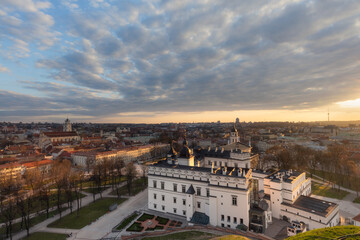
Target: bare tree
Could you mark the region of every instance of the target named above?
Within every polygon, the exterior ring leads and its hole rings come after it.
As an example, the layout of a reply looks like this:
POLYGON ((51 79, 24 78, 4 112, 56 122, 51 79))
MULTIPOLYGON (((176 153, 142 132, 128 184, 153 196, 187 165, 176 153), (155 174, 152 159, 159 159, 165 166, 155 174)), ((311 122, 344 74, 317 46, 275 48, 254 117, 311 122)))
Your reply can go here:
POLYGON ((115 185, 116 187, 116 192, 119 199, 120 197, 119 186, 121 182, 122 174, 122 170, 125 166, 124 162, 122 158, 117 158, 114 163, 114 165, 117 175, 116 173, 118 181, 115 185))
POLYGON ((55 181, 55 185, 57 189, 57 207, 60 215, 60 219, 62 217, 61 212, 62 214, 61 203, 61 194, 62 190, 66 187, 67 183, 67 180, 69 176, 71 167, 71 163, 67 160, 62 160, 64 161, 56 161, 53 166, 52 171, 53 176, 55 181))
POLYGON ((133 180, 136 176, 136 170, 134 164, 131 162, 126 165, 126 172, 127 182, 128 194, 131 195, 131 191, 133 180))

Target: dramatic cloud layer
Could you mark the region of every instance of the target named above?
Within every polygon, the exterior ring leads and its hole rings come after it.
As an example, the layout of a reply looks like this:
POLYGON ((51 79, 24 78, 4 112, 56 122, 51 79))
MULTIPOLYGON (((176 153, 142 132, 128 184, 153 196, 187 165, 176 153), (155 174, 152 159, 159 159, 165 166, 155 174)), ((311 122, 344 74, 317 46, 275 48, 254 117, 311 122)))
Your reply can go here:
POLYGON ((211 111, 309 109, 330 105, 334 103, 358 98, 360 83, 359 75, 360 29, 360 3, 356 1, 261 1, 219 1, 211 0, 189 1, 185 0, 123 1, 109 1, 103 0, 81 1, 70 0, 58 2, 27 0, 4 0, 0 12, 0 45, 5 47, 0 52, 0 79, 14 79, 7 89, 0 92, 0 102, 9 102, 8 107, 0 110, 0 116, 6 117, 60 115, 68 114, 77 115, 79 119, 100 119, 104 117, 115 119, 126 112, 155 112, 159 113, 211 111), (17 75, 17 68, 25 69, 17 75))

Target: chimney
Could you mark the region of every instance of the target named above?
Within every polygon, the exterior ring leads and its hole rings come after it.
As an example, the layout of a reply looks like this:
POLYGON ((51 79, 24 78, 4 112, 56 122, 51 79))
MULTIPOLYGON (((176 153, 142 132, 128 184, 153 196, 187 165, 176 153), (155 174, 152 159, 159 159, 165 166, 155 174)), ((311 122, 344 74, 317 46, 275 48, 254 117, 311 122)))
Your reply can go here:
POLYGON ((225 152, 224 151, 224 148, 221 148, 221 153, 225 152))

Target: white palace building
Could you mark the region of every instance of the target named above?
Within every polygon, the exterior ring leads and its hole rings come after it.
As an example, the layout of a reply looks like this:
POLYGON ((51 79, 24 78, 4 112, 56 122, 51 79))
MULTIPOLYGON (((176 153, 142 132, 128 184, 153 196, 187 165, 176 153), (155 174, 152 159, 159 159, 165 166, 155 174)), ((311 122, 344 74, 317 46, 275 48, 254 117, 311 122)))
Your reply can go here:
POLYGON ((268 225, 275 218, 298 223, 310 230, 317 228, 328 227, 338 225, 340 221, 338 204, 320 200, 310 197, 311 191, 311 179, 306 178, 306 174, 291 170, 282 170, 272 173, 256 170, 250 167, 256 158, 251 153, 251 147, 246 146, 239 143, 236 129, 234 128, 230 135, 229 145, 213 149, 201 150, 201 160, 196 160, 185 140, 180 152, 176 153, 172 147, 166 160, 149 166, 148 173, 148 208, 156 211, 184 216, 190 223, 211 225, 232 228, 248 229, 258 232, 264 232, 268 225))

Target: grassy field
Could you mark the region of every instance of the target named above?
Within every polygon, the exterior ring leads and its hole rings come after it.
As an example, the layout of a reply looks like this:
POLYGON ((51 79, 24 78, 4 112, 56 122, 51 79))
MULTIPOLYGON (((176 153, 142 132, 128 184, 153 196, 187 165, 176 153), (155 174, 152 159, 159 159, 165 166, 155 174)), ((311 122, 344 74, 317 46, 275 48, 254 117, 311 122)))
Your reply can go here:
POLYGON ((324 177, 325 181, 329 181, 329 180, 335 183, 346 188, 356 191, 357 190, 355 184, 358 180, 359 178, 356 179, 354 176, 350 176, 339 174, 318 170, 311 170, 312 173, 318 175, 316 176, 322 177, 318 180, 323 180, 324 177))
POLYGON ((238 235, 224 235, 226 236, 222 236, 211 239, 213 240, 249 240, 251 239, 238 235))
POLYGON ((50 240, 48 239, 55 240, 65 240, 67 238, 67 234, 50 233, 44 232, 36 232, 29 235, 31 236, 23 238, 21 239, 23 240, 50 240))
POLYGON ((329 185, 323 185, 313 182, 312 183, 312 194, 326 197, 340 199, 340 200, 344 198, 348 193, 347 191, 340 190, 334 189, 329 185))
POLYGON ((94 221, 95 221, 100 217, 109 211, 109 206, 115 203, 120 204, 126 200, 126 199, 107 198, 103 198, 96 201, 84 207, 80 208, 79 215, 77 217, 76 211, 48 225, 48 227, 63 228, 76 229, 80 229, 94 221))
POLYGON ((336 239, 342 236, 358 233, 359 235, 355 236, 350 236, 345 239, 350 240, 360 239, 360 231, 360 227, 352 226, 336 226, 334 227, 317 229, 303 233, 287 238, 287 240, 297 240, 328 239, 336 239))
POLYGON ((196 231, 186 231, 188 232, 183 232, 175 233, 163 236, 149 237, 141 239, 144 240, 185 240, 183 239, 190 240, 206 240, 211 239, 215 237, 218 237, 218 235, 216 235, 208 233, 196 231))
MULTIPOLYGON (((84 182, 81 184, 83 188, 84 187, 94 187, 94 183, 96 187, 96 184, 93 182, 95 181, 88 181, 84 182)), ((102 182, 103 187, 105 185, 111 185, 111 179, 109 179, 107 180, 102 182)), ((127 177, 123 176, 122 175, 120 183, 121 182, 122 182, 126 180, 126 178, 127 177)), ((118 178, 115 180, 118 181, 118 178)))
MULTIPOLYGON (((133 181, 131 189, 131 194, 132 196, 137 194, 147 188, 147 177, 145 180, 141 178, 133 181)), ((128 190, 126 185, 120 188, 119 187, 119 192, 120 196, 123 195, 128 195, 128 190)), ((116 190, 115 190, 110 193, 112 195, 117 195, 116 190)))
MULTIPOLYGON (((46 217, 46 213, 45 213, 40 214, 40 215, 30 219, 30 227, 31 227, 41 222, 42 222, 47 219, 46 217)), ((12 224, 13 234, 25 229, 25 227, 24 226, 22 230, 20 221, 19 223, 12 224)), ((55 215, 59 213, 57 212, 59 211, 55 210, 51 212, 49 212, 49 218, 53 217, 55 215)), ((6 233, 6 229, 4 225, 3 227, 0 228, 0 235, 4 234, 6 233)), ((64 208, 63 211, 65 210, 64 208)))
MULTIPOLYGON (((35 213, 46 209, 46 204, 44 201, 40 201, 38 198, 33 200, 32 207, 30 213, 35 213)), ((55 206, 57 206, 57 196, 56 192, 52 192, 49 199, 50 207, 51 208, 55 206)), ((66 202, 66 198, 65 193, 62 193, 60 199, 61 204, 62 204, 66 202)), ((0 221, 1 223, 6 221, 5 217, 0 215, 0 221)), ((14 219, 21 217, 19 213, 17 212, 16 211, 14 219)), ((80 193, 80 198, 82 198, 86 196, 86 195, 80 193)), ((76 200, 75 193, 73 193, 73 201, 76 200)))
POLYGON ((355 198, 353 202, 356 203, 360 204, 360 197, 356 197, 358 198, 355 198))
MULTIPOLYGON (((87 188, 82 190, 82 191, 87 192, 93 194, 95 191, 95 194, 99 194, 100 192, 98 188, 96 187, 94 188, 87 188)), ((107 188, 102 187, 101 190, 102 193, 104 191, 109 188, 105 187, 107 188)))

